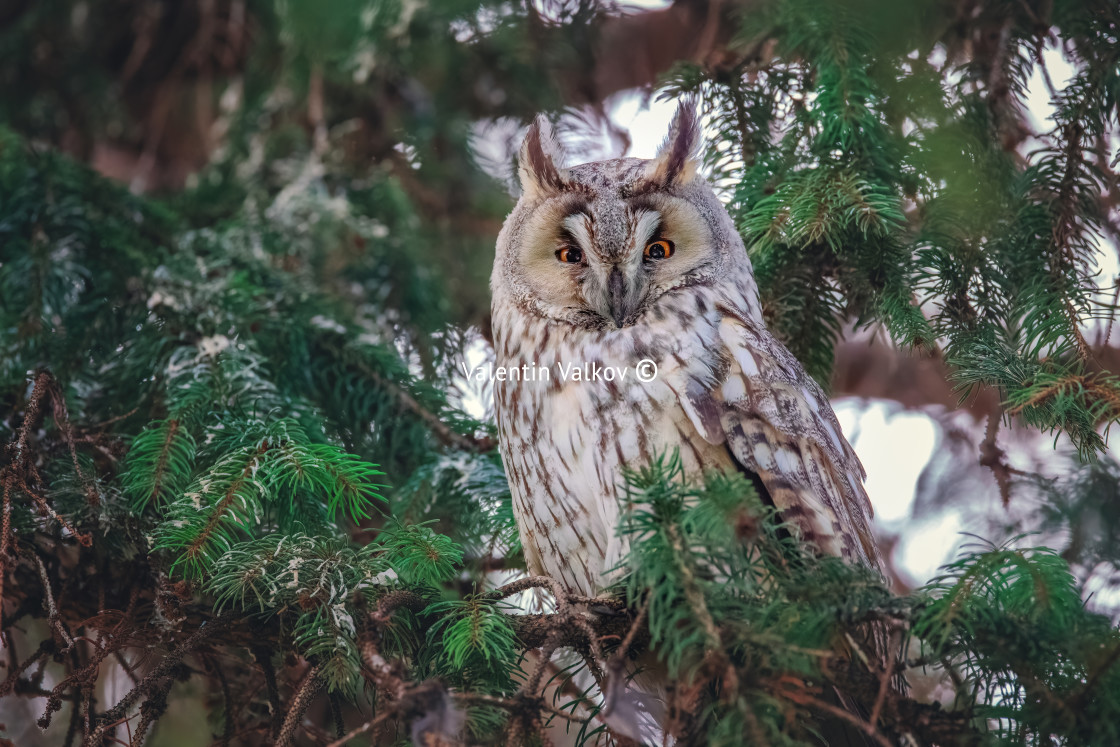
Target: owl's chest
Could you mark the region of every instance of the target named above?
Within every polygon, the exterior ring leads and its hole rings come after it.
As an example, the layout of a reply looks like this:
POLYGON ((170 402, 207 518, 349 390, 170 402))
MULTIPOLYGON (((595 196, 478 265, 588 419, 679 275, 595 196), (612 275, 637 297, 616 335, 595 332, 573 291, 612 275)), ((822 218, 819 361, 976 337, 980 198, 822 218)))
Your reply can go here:
POLYGON ((496 366, 502 375, 494 383, 495 403, 502 440, 510 445, 511 457, 518 447, 547 452, 556 469, 587 471, 613 490, 622 466, 637 467, 666 452, 680 450, 687 470, 716 466, 681 406, 680 395, 694 386, 712 386, 719 375, 717 320, 700 317, 690 320, 689 333, 684 335, 675 315, 659 315, 648 324, 620 330, 589 333, 571 330, 547 321, 515 318, 512 329, 496 328, 496 366))
POLYGON ((550 469, 563 473, 587 473, 605 494, 614 485, 617 472, 623 465, 637 466, 678 442, 681 412, 670 383, 658 378, 657 363, 621 346, 615 349, 599 345, 580 347, 559 345, 550 350, 521 348, 500 353, 495 364, 506 379, 493 382, 499 429, 516 463, 518 447, 547 454, 550 469))
POLYGON ((624 556, 625 546, 616 535, 625 468, 638 468, 665 454, 679 453, 687 473, 728 466, 726 451, 706 443, 692 426, 680 406, 672 383, 682 362, 673 356, 654 362, 658 369, 642 368, 644 349, 622 344, 577 346, 532 344, 533 334, 522 336, 519 347, 499 345, 495 365, 500 377, 493 383, 502 454, 530 570, 561 578, 570 586, 591 594, 601 587, 605 573, 624 556))

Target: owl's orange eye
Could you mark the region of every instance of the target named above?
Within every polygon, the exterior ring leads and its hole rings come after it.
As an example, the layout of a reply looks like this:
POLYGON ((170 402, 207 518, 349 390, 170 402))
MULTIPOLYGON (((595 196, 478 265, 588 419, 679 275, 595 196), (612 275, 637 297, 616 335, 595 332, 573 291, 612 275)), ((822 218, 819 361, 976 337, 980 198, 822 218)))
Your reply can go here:
POLYGON ((644 258, 650 260, 656 260, 665 259, 671 257, 675 250, 674 245, 671 241, 660 239, 646 245, 644 252, 644 258))
POLYGON ((574 246, 568 245, 556 251, 556 256, 560 262, 569 263, 580 263, 582 260, 582 253, 580 249, 574 246))

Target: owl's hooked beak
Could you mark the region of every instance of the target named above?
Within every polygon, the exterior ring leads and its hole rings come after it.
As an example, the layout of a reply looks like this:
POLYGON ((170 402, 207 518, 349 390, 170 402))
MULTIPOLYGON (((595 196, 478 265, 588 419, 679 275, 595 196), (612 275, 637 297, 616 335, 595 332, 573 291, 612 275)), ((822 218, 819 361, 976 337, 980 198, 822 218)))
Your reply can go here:
POLYGON ((639 305, 640 291, 633 279, 627 278, 623 271, 618 265, 613 265, 607 278, 606 289, 606 305, 611 317, 618 328, 623 328, 633 315, 639 305))
POLYGON ((640 268, 634 268, 631 263, 624 259, 604 262, 592 261, 582 283, 582 293, 586 308, 608 323, 613 322, 616 328, 622 328, 631 323, 640 307, 646 289, 640 268))

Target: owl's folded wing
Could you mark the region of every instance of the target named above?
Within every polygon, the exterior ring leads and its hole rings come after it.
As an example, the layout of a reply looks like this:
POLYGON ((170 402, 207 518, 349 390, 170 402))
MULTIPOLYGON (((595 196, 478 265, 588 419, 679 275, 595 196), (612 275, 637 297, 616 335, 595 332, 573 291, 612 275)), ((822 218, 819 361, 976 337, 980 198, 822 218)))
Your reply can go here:
POLYGON ((720 308, 722 319, 719 330, 727 371, 714 385, 705 386, 693 381, 680 396, 683 408, 698 431, 710 444, 724 443, 740 468, 758 475, 783 519, 799 527, 803 539, 813 543, 823 552, 881 569, 882 564, 869 524, 873 511, 863 486, 864 469, 843 434, 825 394, 784 346, 733 308, 720 308))

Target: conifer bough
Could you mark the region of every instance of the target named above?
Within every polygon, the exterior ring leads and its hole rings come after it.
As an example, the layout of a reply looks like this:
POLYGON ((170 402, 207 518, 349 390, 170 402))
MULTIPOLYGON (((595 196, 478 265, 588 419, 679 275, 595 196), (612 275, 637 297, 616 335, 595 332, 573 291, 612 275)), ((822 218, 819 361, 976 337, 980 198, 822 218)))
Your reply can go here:
POLYGON ((594 2, 498 3, 221 2, 177 5, 161 23, 150 0, 127 0, 129 25, 109 6, 60 0, 0 10, 0 516, 0 709, 4 740, 74 746, 169 744, 176 702, 195 696, 209 716, 200 745, 592 742, 634 734, 640 717, 624 674, 653 650, 675 686, 665 720, 682 744, 820 745, 815 725, 839 719, 869 745, 1101 745, 1120 744, 1120 631, 1083 601, 1090 571, 1117 567, 1119 474, 1103 435, 1120 414, 1120 382, 1107 365, 1117 284, 1096 271, 1100 247, 1116 244, 1120 10, 1114 2, 678 1, 665 10, 622 16, 594 2), (469 144, 478 117, 531 115, 663 73, 657 95, 698 95, 713 134, 706 164, 751 250, 770 324, 822 383, 830 381, 837 341, 854 327, 882 330, 897 350, 942 358, 960 392, 997 391, 1001 417, 1053 434, 1078 452, 1061 480, 1011 470, 992 435, 984 459, 1004 480, 1009 505, 1036 499, 1043 536, 974 543, 927 586, 900 597, 865 572, 804 548, 736 477, 686 485, 672 456, 629 479, 635 506, 618 529, 631 537, 630 572, 608 598, 572 598, 548 579, 516 576, 523 566, 506 483, 487 425, 463 414, 454 362, 485 325, 485 268, 507 197, 469 144), (858 630, 872 621, 894 631, 900 657, 890 668, 859 656, 858 630), (1033 123, 1023 106, 1041 82, 1054 107, 1053 122, 1033 123), (697 32, 695 48, 657 42, 665 21, 697 32), (1054 80, 1048 49, 1059 49, 1074 71, 1068 81, 1054 80), (89 160, 128 177, 134 193, 83 165, 89 160), (836 693, 865 705, 861 713, 836 707, 836 693), (903 672, 913 685, 906 695, 888 686, 903 672), (184 100, 198 105, 191 118, 174 115, 184 100))

